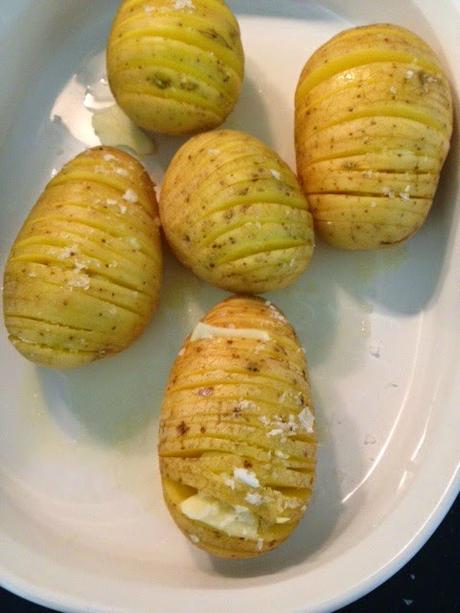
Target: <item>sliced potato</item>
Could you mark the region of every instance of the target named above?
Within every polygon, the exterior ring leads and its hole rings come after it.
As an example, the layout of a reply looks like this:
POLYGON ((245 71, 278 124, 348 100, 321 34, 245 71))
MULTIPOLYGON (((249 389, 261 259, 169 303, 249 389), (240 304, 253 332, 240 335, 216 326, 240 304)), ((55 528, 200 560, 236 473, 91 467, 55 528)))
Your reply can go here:
POLYGON ((452 128, 452 103, 449 85, 437 57, 424 41, 406 29, 388 24, 377 24, 347 30, 334 37, 313 54, 304 67, 297 86, 295 105, 296 152, 298 174, 309 202, 318 232, 329 244, 348 249, 370 249, 401 242, 413 234, 423 223, 429 212, 437 186, 440 172, 448 151, 452 128))
POLYGON ((176 256, 198 276, 229 291, 255 293, 281 288, 290 284, 305 270, 311 258, 314 244, 313 225, 306 200, 294 174, 275 152, 253 137, 237 131, 221 130, 196 136, 183 145, 172 161, 165 176, 160 199, 160 213, 167 238, 176 256))
POLYGON ((248 558, 272 550, 292 533, 310 500, 314 480, 316 459, 316 433, 305 356, 292 327, 276 307, 257 298, 231 297, 210 311, 186 341, 172 368, 162 408, 159 445, 160 465, 165 500, 175 522, 190 540, 211 554, 226 558, 248 558))
POLYGON ((134 341, 147 324, 158 301, 161 280, 162 260, 157 202, 152 182, 140 163, 128 154, 114 148, 98 147, 83 153, 70 162, 50 181, 26 220, 13 245, 6 265, 4 283, 4 316, 10 339, 18 351, 33 362, 55 368, 79 366, 122 350, 134 341))
POLYGON ((210 129, 221 124, 233 109, 239 96, 244 73, 244 58, 238 22, 223 0, 123 0, 113 23, 107 50, 107 65, 109 82, 115 98, 127 115, 139 126, 147 130, 171 134, 186 134, 210 129))

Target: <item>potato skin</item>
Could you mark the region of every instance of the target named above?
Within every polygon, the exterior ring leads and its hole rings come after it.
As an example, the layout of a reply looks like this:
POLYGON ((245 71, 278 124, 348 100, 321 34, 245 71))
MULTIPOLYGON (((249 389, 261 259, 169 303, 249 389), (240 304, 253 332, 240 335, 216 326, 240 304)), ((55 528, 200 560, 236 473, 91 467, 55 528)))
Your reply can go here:
POLYGON ((404 241, 418 230, 428 215, 448 150, 452 129, 452 100, 448 82, 437 57, 424 41, 406 29, 388 24, 376 24, 347 30, 337 35, 316 51, 306 64, 299 79, 295 101, 295 132, 298 175, 308 199, 319 235, 333 246, 348 249, 374 249, 404 241))
POLYGON ((75 367, 121 351, 133 342, 147 324, 158 301, 161 280, 162 260, 157 204, 153 184, 140 163, 128 154, 114 148, 98 147, 86 151, 68 163, 48 184, 27 218, 13 245, 6 265, 4 279, 4 315, 10 341, 23 356, 38 364, 54 368, 75 367))
POLYGON ((173 159, 167 170, 160 197, 160 214, 167 239, 178 259, 198 276, 213 284, 232 292, 258 293, 285 287, 297 279, 307 266, 311 258, 314 244, 313 225, 307 202, 293 172, 277 154, 259 140, 247 134, 231 130, 220 130, 196 136, 183 145, 173 159))
POLYGON ((233 109, 239 97, 244 73, 244 58, 238 22, 223 0, 125 0, 121 4, 112 26, 107 49, 107 69, 110 86, 119 105, 136 124, 146 130, 178 135, 208 130, 221 124, 233 109))
POLYGON ((160 427, 159 452, 164 497, 173 519, 188 538, 204 550, 219 557, 239 559, 253 557, 272 550, 292 533, 310 500, 314 480, 316 459, 316 435, 314 423, 306 429, 298 416, 308 410, 313 418, 310 389, 305 356, 293 329, 282 314, 270 303, 254 297, 238 296, 226 300, 212 309, 202 321, 218 328, 266 330, 270 340, 236 337, 216 337, 191 341, 187 339, 172 368, 162 408, 160 427), (245 506, 258 516, 259 530, 258 538, 240 538, 209 527, 204 523, 189 519, 180 509, 181 502, 198 491, 228 504, 245 506), (243 468, 253 472, 261 484, 256 489, 231 478, 234 468, 243 468), (245 496, 256 493, 262 497, 262 503, 250 504, 245 496), (275 523, 278 515, 289 516, 288 523, 275 523))

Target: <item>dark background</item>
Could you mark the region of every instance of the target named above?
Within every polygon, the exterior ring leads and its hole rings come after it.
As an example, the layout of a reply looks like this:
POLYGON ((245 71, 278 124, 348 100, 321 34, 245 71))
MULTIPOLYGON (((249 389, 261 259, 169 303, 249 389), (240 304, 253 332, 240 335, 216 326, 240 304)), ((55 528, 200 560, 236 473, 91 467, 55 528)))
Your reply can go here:
MULTIPOLYGON (((420 552, 397 574, 371 593, 352 604, 340 610, 341 613, 460 613, 460 496, 458 498, 440 526, 420 552)), ((0 589, 0 613, 45 613, 49 610, 27 602, 5 591, 0 589)), ((156 613, 168 613, 160 611, 156 613)))

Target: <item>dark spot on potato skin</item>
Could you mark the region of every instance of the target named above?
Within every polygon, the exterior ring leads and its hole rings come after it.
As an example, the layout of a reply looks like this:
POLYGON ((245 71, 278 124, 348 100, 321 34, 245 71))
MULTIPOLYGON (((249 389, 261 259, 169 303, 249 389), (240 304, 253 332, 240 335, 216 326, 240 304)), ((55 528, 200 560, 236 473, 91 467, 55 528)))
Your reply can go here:
POLYGON ((179 435, 182 436, 186 434, 190 429, 190 428, 183 420, 176 428, 179 435))

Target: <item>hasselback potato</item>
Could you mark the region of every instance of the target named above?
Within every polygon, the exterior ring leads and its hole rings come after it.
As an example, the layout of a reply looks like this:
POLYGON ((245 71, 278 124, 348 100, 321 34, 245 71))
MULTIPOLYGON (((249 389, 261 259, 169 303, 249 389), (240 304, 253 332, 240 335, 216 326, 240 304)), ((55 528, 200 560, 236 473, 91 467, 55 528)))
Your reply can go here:
POLYGON ((288 166, 273 150, 257 139, 242 132, 230 130, 219 130, 195 136, 182 146, 167 169, 160 198, 160 214, 167 239, 178 259, 200 277, 220 287, 235 292, 258 293, 285 287, 297 279, 307 266, 312 255, 314 243, 312 218, 305 198, 294 174, 288 166))
POLYGON ((113 148, 97 147, 83 153, 70 162, 50 181, 26 220, 15 241, 6 264, 4 283, 4 315, 11 342, 27 358, 39 364, 57 368, 79 366, 122 350, 140 334, 149 320, 159 297, 162 263, 158 213, 153 184, 140 163, 128 154, 113 148))
POLYGON ((248 558, 272 550, 292 533, 310 500, 314 479, 316 456, 316 433, 305 356, 293 329, 276 306, 257 298, 240 296, 231 298, 214 307, 197 326, 179 353, 170 375, 161 414, 159 453, 164 496, 172 516, 179 527, 192 542, 210 553, 223 558, 248 558))
POLYGON ((377 24, 347 30, 334 37, 313 54, 304 67, 298 83, 295 101, 296 146, 298 175, 308 198, 318 233, 332 245, 348 249, 370 249, 401 242, 413 234, 423 223, 430 209, 443 163, 447 155, 452 128, 452 103, 449 85, 438 58, 423 40, 406 29, 388 24, 377 24))
POLYGON ((107 67, 109 83, 115 98, 127 115, 138 125, 146 130, 172 134, 182 134, 210 129, 221 124, 232 110, 239 96, 244 73, 244 58, 238 22, 223 0, 124 0, 120 6, 112 27, 107 50, 107 67))

